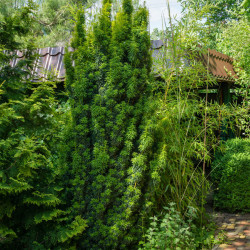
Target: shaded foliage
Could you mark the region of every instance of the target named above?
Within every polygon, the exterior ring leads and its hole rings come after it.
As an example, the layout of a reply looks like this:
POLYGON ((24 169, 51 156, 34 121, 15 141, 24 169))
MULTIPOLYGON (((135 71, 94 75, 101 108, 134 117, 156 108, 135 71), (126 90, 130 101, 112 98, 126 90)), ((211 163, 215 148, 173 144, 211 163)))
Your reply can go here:
POLYGON ((1 39, 1 45, 6 51, 1 51, 0 83, 0 243, 1 249, 27 248, 32 249, 46 249, 60 245, 67 248, 69 242, 73 246, 71 239, 82 233, 86 226, 86 222, 79 216, 69 217, 66 203, 59 195, 63 188, 60 184, 60 170, 55 168, 53 161, 53 155, 56 149, 53 145, 58 139, 58 133, 60 121, 56 107, 56 103, 54 91, 54 83, 44 82, 35 83, 31 81, 32 77, 31 71, 33 68, 35 56, 30 50, 31 46, 25 52, 25 60, 19 61, 14 68, 10 67, 10 61, 15 58, 9 51, 13 49, 13 44, 17 48, 22 48, 23 44, 16 42, 19 37, 26 36, 29 30, 27 28, 31 22, 32 5, 19 9, 19 14, 5 18, 1 30, 1 39), (11 27, 10 31, 5 27, 11 27))
POLYGON ((225 144, 223 150, 217 152, 215 159, 212 166, 212 179, 215 186, 214 205, 218 208, 226 210, 232 212, 240 211, 249 212, 250 202, 249 193, 250 177, 250 157, 249 153, 250 149, 250 142, 249 138, 245 139, 235 138, 236 139, 228 140, 225 144))

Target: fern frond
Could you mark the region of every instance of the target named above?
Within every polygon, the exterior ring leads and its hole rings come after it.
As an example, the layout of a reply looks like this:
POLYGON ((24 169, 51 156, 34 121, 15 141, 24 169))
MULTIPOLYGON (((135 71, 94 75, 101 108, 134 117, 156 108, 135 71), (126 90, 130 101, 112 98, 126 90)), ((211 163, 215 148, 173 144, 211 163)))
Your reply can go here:
POLYGON ((16 208, 17 207, 13 204, 8 200, 4 202, 5 203, 0 204, 0 212, 1 210, 0 217, 0 221, 5 215, 8 216, 10 218, 13 212, 16 208))
POLYGON ((82 219, 81 216, 77 216, 73 222, 69 225, 65 226, 67 227, 62 228, 58 234, 58 241, 59 243, 63 243, 76 236, 79 236, 84 231, 87 226, 86 220, 82 219))
POLYGON ((65 213, 63 211, 59 209, 55 209, 55 210, 42 211, 41 213, 35 215, 34 220, 36 224, 38 224, 44 221, 48 221, 52 220, 56 217, 60 216, 61 215, 65 213))
POLYGON ((4 243, 13 239, 17 237, 16 233, 11 229, 3 225, 0 225, 0 243, 4 243))
POLYGON ((10 178, 10 183, 0 183, 0 193, 4 195, 11 194, 17 194, 22 192, 25 191, 32 189, 32 186, 27 183, 28 182, 19 181, 11 177, 10 178))
POLYGON ((51 194, 47 194, 41 193, 37 191, 32 193, 32 196, 24 199, 24 203, 29 204, 40 206, 45 206, 54 207, 62 202, 61 201, 61 200, 56 197, 55 195, 51 194))

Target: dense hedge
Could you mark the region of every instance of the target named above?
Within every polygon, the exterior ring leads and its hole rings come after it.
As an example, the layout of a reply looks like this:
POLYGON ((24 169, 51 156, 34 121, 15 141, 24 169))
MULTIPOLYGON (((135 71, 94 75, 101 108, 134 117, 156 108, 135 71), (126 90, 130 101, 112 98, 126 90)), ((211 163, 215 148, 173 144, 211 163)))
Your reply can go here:
POLYGON ((216 207, 227 210, 231 212, 239 211, 250 212, 250 145, 250 139, 243 139, 235 138, 237 139, 228 140, 225 144, 225 151, 217 154, 212 166, 212 178, 214 183, 216 187, 214 198, 214 203, 216 207))

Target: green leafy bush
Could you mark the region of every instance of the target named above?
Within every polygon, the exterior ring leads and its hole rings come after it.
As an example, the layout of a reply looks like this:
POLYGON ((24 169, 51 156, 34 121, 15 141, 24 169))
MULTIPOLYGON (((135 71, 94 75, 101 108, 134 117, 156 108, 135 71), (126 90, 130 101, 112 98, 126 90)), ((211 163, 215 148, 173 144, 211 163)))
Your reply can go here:
POLYGON ((145 237, 147 242, 143 243, 143 249, 194 249, 196 244, 194 240, 196 235, 192 232, 195 227, 192 221, 196 216, 195 210, 190 207, 188 214, 189 218, 187 222, 184 221, 180 213, 176 211, 174 203, 170 203, 170 207, 165 207, 166 212, 165 216, 161 220, 156 217, 152 217, 151 227, 149 228, 145 237))
POLYGON ((216 187, 214 198, 214 203, 216 207, 230 211, 230 212, 241 211, 249 212, 250 210, 250 168, 250 138, 244 139, 235 138, 237 139, 228 140, 225 144, 225 151, 217 153, 216 157, 212 165, 212 178, 214 183, 216 187))
POLYGON ((165 216, 161 219, 157 217, 152 217, 151 219, 152 221, 148 230, 145 236, 145 242, 139 242, 143 246, 139 250, 146 249, 165 249, 163 250, 172 249, 211 249, 216 244, 221 243, 221 239, 215 240, 214 235, 214 224, 209 224, 205 227, 201 227, 197 226, 196 220, 198 219, 198 211, 192 207, 188 207, 184 217, 181 213, 177 211, 175 203, 170 203, 168 207, 164 207, 165 211, 165 216))

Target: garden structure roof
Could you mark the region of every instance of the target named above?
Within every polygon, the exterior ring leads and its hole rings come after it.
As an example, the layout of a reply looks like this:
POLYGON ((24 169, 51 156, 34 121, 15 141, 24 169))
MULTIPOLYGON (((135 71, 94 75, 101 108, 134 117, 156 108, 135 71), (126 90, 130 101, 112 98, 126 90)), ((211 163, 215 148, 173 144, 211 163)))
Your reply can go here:
MULTIPOLYGON (((65 81, 65 67, 64 63, 65 47, 47 47, 49 48, 37 49, 38 58, 35 63, 35 67, 33 72, 34 80, 44 79, 48 79, 52 75, 58 81, 65 81)), ((204 66, 208 66, 210 73, 219 80, 223 81, 234 82, 234 79, 237 78, 233 65, 233 59, 230 57, 215 50, 208 49, 208 53, 200 55, 200 60, 203 62, 204 66)), ((161 40, 151 40, 151 46, 153 58, 158 58, 164 46, 164 42, 161 40)), ((20 51, 16 51, 16 55, 15 59, 11 62, 11 66, 15 67, 20 59, 21 61, 25 54, 20 51)), ((69 47, 69 51, 73 51, 73 49, 69 47)))

